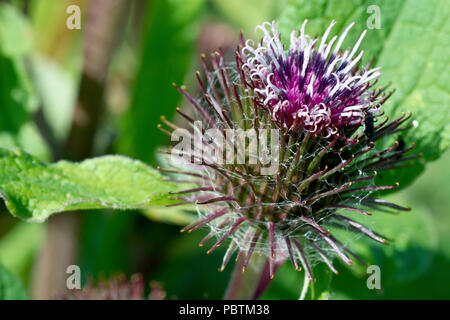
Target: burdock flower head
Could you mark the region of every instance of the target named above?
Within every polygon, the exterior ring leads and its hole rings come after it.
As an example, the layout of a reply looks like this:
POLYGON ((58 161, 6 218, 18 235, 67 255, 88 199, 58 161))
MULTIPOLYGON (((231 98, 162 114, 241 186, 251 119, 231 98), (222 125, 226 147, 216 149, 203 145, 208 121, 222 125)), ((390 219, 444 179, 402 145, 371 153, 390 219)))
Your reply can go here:
POLYGON ((318 44, 316 39, 311 39, 305 32, 306 20, 302 26, 299 37, 295 29, 291 34, 289 51, 285 50, 274 24, 266 23, 258 28, 264 32, 264 36, 260 44, 256 47, 252 46, 252 41, 248 40, 242 51, 242 55, 244 63, 242 67, 248 75, 250 84, 256 95, 258 106, 267 109, 280 126, 292 127, 296 123, 302 130, 326 137, 336 135, 341 131, 359 127, 365 119, 365 112, 373 112, 386 98, 380 95, 376 96, 370 89, 370 81, 380 76, 379 68, 369 69, 369 65, 361 69, 355 67, 361 60, 363 51, 356 55, 359 46, 365 34, 364 31, 352 50, 340 51, 342 43, 353 24, 348 27, 340 37, 334 36, 329 43, 326 42, 330 32, 335 23, 333 20, 318 44), (272 34, 266 29, 271 28, 272 34), (337 39, 337 44, 333 47, 337 39))
POLYGON ((380 69, 361 65, 362 51, 358 53, 358 48, 364 36, 364 32, 352 49, 342 50, 341 46, 353 23, 340 35, 327 40, 335 22, 331 24, 321 39, 312 39, 305 34, 306 20, 298 35, 296 30, 291 33, 289 49, 284 45, 274 24, 266 23, 259 28, 265 35, 256 47, 251 40, 245 42, 242 36, 233 63, 226 63, 222 52, 213 53, 210 63, 203 54, 204 77, 198 71, 197 78, 203 93, 198 100, 188 93, 184 87, 176 88, 187 98, 194 108, 194 117, 177 108, 178 113, 190 123, 190 130, 182 129, 162 118, 163 122, 174 131, 172 133, 161 127, 177 144, 170 151, 172 168, 162 169, 193 185, 185 190, 173 193, 181 200, 175 205, 195 202, 200 219, 182 229, 192 231, 207 225, 211 231, 201 242, 201 246, 212 238, 217 238, 208 253, 226 242, 228 246, 221 269, 225 267, 231 256, 236 253, 242 259, 244 271, 254 253, 265 255, 269 260, 271 277, 275 271, 275 265, 289 258, 294 268, 299 270, 301 265, 312 280, 311 264, 321 259, 337 274, 332 262, 336 256, 349 265, 359 258, 330 232, 330 226, 356 232, 382 243, 387 241, 384 237, 347 216, 346 210, 369 216, 369 209, 382 206, 400 210, 408 209, 372 196, 372 192, 395 188, 399 185, 375 185, 374 179, 378 171, 395 169, 400 162, 411 160, 417 156, 403 157, 414 147, 406 148, 402 139, 385 149, 377 149, 374 142, 407 129, 403 124, 410 118, 404 114, 390 123, 380 109, 390 94, 385 94, 385 88, 375 88, 380 69))

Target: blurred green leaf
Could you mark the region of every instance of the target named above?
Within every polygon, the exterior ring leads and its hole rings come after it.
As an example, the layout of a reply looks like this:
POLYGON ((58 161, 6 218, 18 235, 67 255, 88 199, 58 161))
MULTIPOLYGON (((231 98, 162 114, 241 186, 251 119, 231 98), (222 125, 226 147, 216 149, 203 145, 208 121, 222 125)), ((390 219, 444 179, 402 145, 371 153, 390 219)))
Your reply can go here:
MULTIPOLYGON (((71 30, 65 27, 68 15, 66 11, 68 6, 75 3, 70 0, 53 1, 51 0, 29 1, 29 18, 33 29, 34 49, 30 58, 30 68, 34 85, 39 96, 43 114, 54 136, 58 141, 62 141, 66 138, 71 125, 78 87, 82 69, 83 52, 82 37, 82 30, 71 30)), ((87 1, 79 1, 75 4, 80 6, 83 17, 87 1)))
MULTIPOLYGON (((334 264, 340 275, 333 275, 325 264, 319 261, 313 270, 314 276, 319 280, 309 288, 307 298, 317 299, 323 298, 322 294, 328 292, 331 298, 349 298, 358 299, 384 297, 385 292, 389 293, 396 288, 409 285, 425 274, 432 266, 438 244, 438 240, 433 219, 425 207, 415 206, 412 211, 396 214, 391 214, 380 212, 368 217, 355 214, 347 214, 351 218, 392 239, 389 245, 382 245, 364 237, 345 231, 332 229, 332 233, 347 246, 363 258, 366 263, 380 266, 381 272, 381 281, 382 291, 370 290, 365 286, 368 275, 364 267, 355 262, 353 267, 349 268, 335 259, 334 264)), ((265 299, 298 299, 303 284, 303 272, 298 272, 294 270, 288 260, 278 271, 273 282, 263 297, 265 299)), ((396 195, 395 200, 391 198, 388 200, 400 202, 406 198, 396 195)))
POLYGON ((0 264, 0 300, 23 300, 27 299, 27 294, 23 285, 18 279, 7 270, 4 266, 0 264))
POLYGON ((299 298, 303 286, 304 276, 304 271, 299 272, 293 269, 292 265, 290 261, 286 261, 280 268, 276 273, 274 278, 268 288, 263 295, 261 299, 268 300, 295 300, 299 298))
MULTIPOLYGON (((363 266, 355 265, 351 270, 341 266, 342 273, 335 277, 332 282, 333 294, 337 293, 337 299, 342 293, 346 297, 355 299, 394 298, 393 294, 403 298, 423 298, 430 295, 425 292, 399 292, 402 288, 414 286, 415 282, 420 282, 429 275, 435 265, 439 241, 434 219, 426 208, 417 203, 410 203, 413 211, 396 214, 389 214, 378 212, 370 217, 361 217, 351 216, 356 220, 364 223, 374 230, 393 240, 386 246, 375 243, 366 238, 350 237, 339 237, 346 240, 346 244, 361 256, 370 264, 379 266, 381 273, 381 290, 369 290, 366 285, 368 274, 363 266)), ((405 192, 389 197, 390 201, 400 202, 407 200, 405 192)))
POLYGON ((131 106, 126 115, 118 146, 121 153, 147 161, 154 161, 154 152, 157 146, 163 144, 165 135, 156 128, 160 115, 172 116, 181 97, 172 86, 172 82, 181 83, 189 67, 197 33, 198 17, 205 2, 204 0, 156 0, 150 4, 147 21, 150 21, 144 34, 144 42, 140 65, 134 89, 131 106))
POLYGON ((425 174, 421 177, 419 181, 409 188, 405 194, 410 205, 414 207, 418 204, 426 206, 433 216, 440 240, 440 253, 450 260, 450 232, 447 231, 450 229, 450 215, 448 209, 450 206, 450 177, 450 171, 448 165, 450 161, 450 149, 442 157, 435 162, 430 163, 425 174))
MULTIPOLYGON (((392 214, 375 211, 372 216, 363 216, 353 213, 345 212, 345 215, 392 240, 388 245, 381 245, 372 240, 357 234, 352 235, 347 231, 345 236, 340 231, 338 237, 342 240, 372 264, 380 265, 384 285, 386 286, 413 280, 425 272, 430 266, 434 257, 434 253, 438 247, 439 242, 435 224, 432 216, 425 206, 415 203, 408 203, 403 192, 386 198, 393 203, 407 203, 412 206, 412 211, 392 214)), ((366 277, 366 269, 355 265, 353 272, 359 276, 366 277)))
MULTIPOLYGON (((304 270, 299 272, 294 269, 291 263, 288 259, 280 268, 276 273, 272 282, 262 297, 262 299, 269 300, 277 299, 292 300, 299 299, 303 288, 305 278, 305 274, 304 270)), ((322 263, 314 266, 312 270, 313 275, 316 280, 315 283, 309 281, 309 286, 304 300, 327 300, 330 294, 329 291, 332 278, 334 275, 325 264, 322 263)))
MULTIPOLYGON (((450 252, 449 248, 450 235, 448 231, 450 227, 450 217, 448 210, 450 204, 449 193, 450 172, 448 168, 450 152, 448 151, 437 161, 429 164, 425 175, 412 186, 397 195, 403 203, 406 203, 415 210, 426 212, 427 222, 422 225, 428 230, 430 224, 434 225, 430 237, 433 242, 433 246, 425 245, 422 249, 422 256, 419 256, 420 250, 417 245, 408 252, 413 258, 406 258, 408 262, 408 270, 403 269, 405 273, 401 278, 407 278, 405 281, 382 285, 383 291, 381 296, 373 291, 369 292, 362 281, 358 281, 359 286, 353 287, 350 281, 356 278, 351 274, 343 273, 334 279, 336 289, 345 288, 345 295, 349 298, 371 298, 394 299, 448 299, 450 295, 450 287, 446 285, 450 280, 450 252), (408 274, 410 268, 415 278, 408 274), (438 246, 435 247, 436 236, 438 239, 438 246), (430 214, 434 222, 432 224, 430 214), (422 270, 420 274, 416 272, 422 270)), ((424 233, 418 233, 418 242, 430 243, 421 237, 424 233)), ((405 254, 400 254, 399 259, 405 259, 405 254)))
MULTIPOLYGON (((166 291, 169 299, 223 299, 233 268, 234 260, 230 262, 223 272, 218 271, 221 265, 223 257, 225 253, 227 245, 223 245, 218 248, 212 253, 208 255, 205 248, 199 248, 198 244, 208 232, 198 231, 190 234, 184 233, 175 238, 164 258, 160 266, 153 276, 153 279, 161 283, 166 291)), ((214 243, 214 239, 211 239, 206 246, 210 243, 214 243)))
MULTIPOLYGON (((35 53, 37 53, 51 59, 76 79, 78 79, 81 73, 83 56, 82 30, 71 30, 66 27, 66 22, 68 15, 66 12, 67 7, 74 4, 75 0, 62 0, 58 1, 50 0, 42 0, 38 1, 29 1, 29 15, 34 33, 34 45, 35 53)), ((83 18, 87 5, 88 1, 82 0, 77 0, 75 4, 80 7, 83 18)))
POLYGON ((77 96, 78 84, 76 80, 68 71, 55 61, 40 55, 35 55, 32 61, 33 73, 36 89, 39 93, 42 104, 44 116, 52 130, 56 139, 62 142, 69 132, 72 124, 73 112, 77 96))
POLYGON ((20 56, 30 51, 32 44, 32 32, 27 20, 14 6, 4 3, 0 3, 0 50, 5 56, 12 57, 20 56))
POLYGON ((80 267, 83 271, 82 276, 87 280, 90 278, 96 279, 100 276, 109 277, 121 272, 128 272, 132 263, 132 250, 129 237, 135 232, 132 224, 138 214, 134 212, 114 212, 96 211, 94 212, 87 212, 82 214, 82 219, 80 239, 79 262, 80 267))
POLYGON ((237 27, 242 29, 247 32, 252 33, 256 26, 268 21, 272 21, 277 16, 285 1, 261 0, 248 0, 244 1, 238 0, 214 0, 213 2, 219 11, 224 16, 237 27))
POLYGON ((14 134, 18 133, 21 127, 28 119, 28 113, 27 106, 30 106, 31 100, 31 92, 24 68, 24 66, 17 61, 10 59, 0 55, 1 80, 0 81, 0 95, 2 111, 2 116, 0 119, 0 129, 14 134))
MULTIPOLYGON (((448 55, 450 39, 450 4, 444 0, 420 1, 422 0, 396 1, 353 0, 344 2, 337 0, 288 0, 288 5, 279 20, 281 33, 287 35, 295 28, 299 28, 306 17, 310 20, 307 26, 307 32, 312 35, 322 35, 333 19, 337 21, 333 33, 341 33, 347 25, 354 21, 356 23, 349 33, 343 47, 353 46, 360 34, 367 26, 367 20, 374 13, 367 8, 374 4, 380 9, 381 29, 369 29, 361 47, 365 51, 364 58, 366 62, 375 56, 375 63, 382 67, 381 85, 391 82, 397 91, 385 105, 384 110, 392 119, 404 112, 412 112, 417 127, 406 132, 403 137, 408 144, 417 143, 416 153, 422 152, 426 161, 436 160, 450 145, 450 114, 448 110, 450 103, 450 66, 447 59, 443 58, 448 55)), ((417 162, 412 168, 400 169, 393 173, 387 172, 377 179, 380 184, 390 183, 398 181, 403 188, 413 181, 424 169, 424 164, 417 162)))
POLYGON ((16 134, 6 131, 0 131, 0 147, 10 148, 10 149, 19 147, 36 156, 40 158, 45 160, 49 158, 49 150, 46 144, 40 135, 34 123, 30 122, 26 122, 21 126, 19 130, 16 134))
POLYGON ((198 215, 188 212, 196 210, 194 209, 196 208, 183 206, 179 207, 163 207, 153 206, 144 210, 143 209, 143 214, 147 217, 154 221, 172 224, 181 226, 185 226, 195 221, 198 215))
POLYGON ((2 115, 0 118, 0 146, 9 147, 20 147, 42 158, 47 158, 48 152, 45 143, 40 136, 35 126, 30 120, 30 113, 36 109, 37 101, 25 68, 24 55, 28 53, 32 47, 31 38, 31 29, 25 17, 14 7, 5 3, 0 3, 0 111, 2 115))
POLYGON ((15 275, 21 276, 25 280, 28 276, 28 272, 37 251, 43 242, 45 234, 45 225, 28 223, 24 222, 19 222, 5 235, 0 240, 0 260, 6 268, 13 271, 15 275))
POLYGON ((49 165, 26 153, 18 150, 12 151, 0 148, 0 194, 9 210, 14 215, 30 221, 41 222, 48 218, 51 214, 64 211, 83 209, 97 209, 101 208, 130 209, 144 208, 153 205, 163 205, 169 202, 168 192, 177 189, 175 184, 164 181, 164 177, 154 170, 139 161, 134 161, 122 156, 107 156, 84 161, 80 163, 74 163, 63 161, 49 165))

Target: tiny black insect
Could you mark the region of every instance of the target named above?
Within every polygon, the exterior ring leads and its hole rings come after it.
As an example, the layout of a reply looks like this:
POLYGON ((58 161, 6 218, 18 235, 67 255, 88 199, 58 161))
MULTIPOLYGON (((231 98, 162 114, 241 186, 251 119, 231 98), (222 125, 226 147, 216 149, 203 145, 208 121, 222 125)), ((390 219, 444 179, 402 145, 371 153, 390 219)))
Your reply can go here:
POLYGON ((403 155, 401 151, 403 151, 405 148, 406 144, 404 139, 403 136, 399 136, 398 139, 398 146, 395 151, 401 154, 395 156, 395 159, 399 159, 402 158, 403 155))
POLYGON ((365 114, 365 118, 364 123, 365 121, 365 127, 364 131, 365 135, 370 143, 373 143, 375 139, 375 132, 374 121, 372 113, 370 112, 365 111, 364 114, 365 114))
POLYGON ((399 144, 396 150, 397 151, 403 151, 405 148, 406 144, 404 140, 403 136, 399 136, 398 141, 399 144))

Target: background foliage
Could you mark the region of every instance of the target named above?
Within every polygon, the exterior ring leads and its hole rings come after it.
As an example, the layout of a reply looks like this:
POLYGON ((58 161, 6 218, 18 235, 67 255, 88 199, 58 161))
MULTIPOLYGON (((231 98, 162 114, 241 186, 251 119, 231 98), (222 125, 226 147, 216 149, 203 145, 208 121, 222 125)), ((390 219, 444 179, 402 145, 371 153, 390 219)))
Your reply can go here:
MULTIPOLYGON (((156 149, 167 142, 167 138, 156 128, 161 114, 173 118, 175 108, 185 103, 170 84, 185 84, 195 93, 194 71, 200 67, 199 53, 211 54, 220 45, 231 55, 235 47, 239 30, 254 38, 254 25, 276 19, 284 39, 307 18, 307 33, 320 36, 334 18, 337 22, 333 32, 340 33, 352 20, 356 23, 344 44, 349 47, 357 40, 371 14, 367 9, 373 4, 380 8, 381 29, 369 29, 362 46, 366 63, 373 57, 375 64, 383 68, 382 84, 389 83, 397 90, 384 109, 391 118, 411 111, 417 126, 402 138, 416 144, 423 157, 414 167, 401 170, 395 176, 383 175, 382 180, 400 182, 402 190, 388 198, 413 208, 410 212, 395 214, 376 212, 366 223, 395 241, 386 247, 352 237, 346 241, 372 264, 379 265, 382 271, 382 290, 367 290, 365 269, 355 266, 351 269, 339 264, 340 275, 331 277, 320 265, 315 271, 322 284, 310 292, 310 298, 351 299, 406 299, 450 298, 450 214, 450 178, 448 145, 450 140, 449 82, 450 6, 447 0, 422 1, 418 0, 287 0, 283 1, 179 0, 128 1, 131 7, 119 13, 123 23, 113 34, 115 46, 105 46, 109 63, 96 90, 102 98, 93 132, 88 139, 89 155, 73 155, 71 133, 83 117, 79 112, 86 73, 85 49, 89 47, 87 17, 98 0, 17 0, 0 2, 0 148, 21 148, 24 152, 0 149, 0 191, 7 205, 0 204, 0 299, 20 299, 39 296, 37 263, 46 249, 51 225, 28 223, 12 218, 7 209, 15 215, 29 220, 42 221, 54 212, 78 209, 93 209, 79 215, 74 256, 82 271, 83 279, 107 277, 119 273, 142 273, 146 280, 160 282, 170 298, 210 299, 223 297, 232 267, 221 273, 217 272, 223 253, 220 248, 210 255, 196 245, 207 231, 181 235, 178 228, 192 219, 192 213, 156 206, 140 211, 111 211, 102 208, 137 208, 150 201, 160 205, 166 192, 178 186, 154 182, 163 178, 144 164, 121 157, 108 156, 76 164, 65 161, 47 164, 65 158, 80 160, 94 155, 119 154, 139 159, 148 164, 157 165, 156 149), (82 7, 82 30, 68 30, 65 25, 67 17, 66 9, 71 3, 82 7), (103 174, 93 174, 98 167, 103 174)), ((283 265, 263 298, 278 299, 297 299, 304 276, 283 265)))

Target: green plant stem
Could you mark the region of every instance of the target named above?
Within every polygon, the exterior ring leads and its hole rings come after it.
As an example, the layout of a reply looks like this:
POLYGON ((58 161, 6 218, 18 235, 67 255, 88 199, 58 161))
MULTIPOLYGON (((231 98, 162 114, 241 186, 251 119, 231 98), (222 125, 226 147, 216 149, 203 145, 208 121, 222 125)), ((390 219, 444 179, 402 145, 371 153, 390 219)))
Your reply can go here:
POLYGON ((304 278, 303 287, 301 293, 299 297, 299 300, 305 300, 306 296, 307 293, 310 285, 310 279, 307 274, 308 273, 304 272, 304 278))
POLYGON ((250 300, 255 298, 255 293, 266 268, 267 259, 258 255, 253 255, 249 263, 246 271, 242 272, 245 256, 242 254, 236 263, 224 299, 227 300, 250 300))

